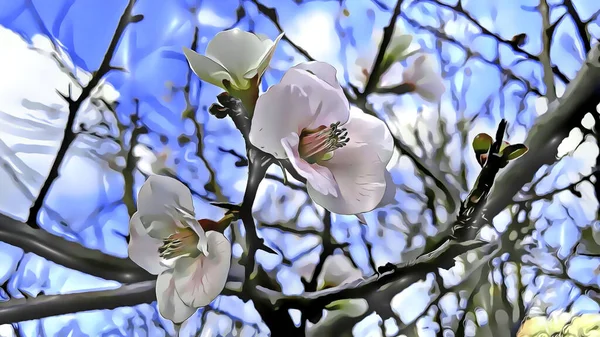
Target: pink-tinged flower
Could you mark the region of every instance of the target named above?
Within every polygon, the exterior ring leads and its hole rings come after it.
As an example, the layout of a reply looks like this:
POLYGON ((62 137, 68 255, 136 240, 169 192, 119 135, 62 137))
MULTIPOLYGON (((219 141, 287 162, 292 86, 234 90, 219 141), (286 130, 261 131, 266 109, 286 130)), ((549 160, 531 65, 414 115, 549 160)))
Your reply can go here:
POLYGON ((210 304, 223 291, 230 268, 231 245, 224 235, 215 231, 204 231, 199 222, 195 219, 191 193, 183 184, 175 179, 163 176, 153 175, 148 178, 140 190, 137 203, 138 210, 130 219, 130 240, 128 249, 130 258, 137 264, 152 274, 157 275, 156 292, 159 311, 163 317, 177 323, 181 323, 194 314, 197 308, 210 304))
POLYGON ((442 78, 437 71, 437 67, 429 55, 420 55, 403 73, 403 79, 404 83, 412 84, 415 88, 415 92, 425 100, 431 102, 438 102, 445 91, 445 86, 442 78))
POLYGON ((316 288, 320 290, 334 287, 364 279, 362 273, 359 269, 355 267, 351 260, 347 256, 339 254, 328 256, 325 260, 322 271, 317 278, 318 283, 316 288))
POLYGON ((279 159, 288 159, 299 174, 307 179, 307 189, 310 196, 314 201, 332 212, 340 214, 355 214, 370 211, 379 205, 385 195, 388 177, 386 166, 392 157, 393 147, 393 139, 385 124, 378 118, 365 114, 357 108, 350 109, 349 104, 336 78, 336 71, 333 66, 322 62, 310 62, 300 64, 288 70, 279 84, 274 85, 258 98, 250 132, 250 140, 253 145, 279 159))

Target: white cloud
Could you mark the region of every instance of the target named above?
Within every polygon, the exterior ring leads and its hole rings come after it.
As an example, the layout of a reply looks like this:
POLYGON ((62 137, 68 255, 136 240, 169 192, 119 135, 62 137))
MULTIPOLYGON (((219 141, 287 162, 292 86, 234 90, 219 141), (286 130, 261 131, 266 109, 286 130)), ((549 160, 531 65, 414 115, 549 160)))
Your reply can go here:
POLYGON ((311 11, 298 15, 295 19, 293 25, 293 29, 288 32, 290 39, 303 48, 312 56, 316 59, 326 61, 326 60, 333 61, 340 46, 339 38, 335 31, 334 18, 328 13, 321 11, 311 11))
POLYGON ((218 15, 209 9, 203 9, 198 12, 198 22, 203 25, 216 27, 221 28, 226 28, 231 26, 235 21, 218 15))
MULTIPOLYGON (((64 50, 42 35, 33 36, 30 44, 18 34, 0 25, 0 43, 3 47, 3 51, 0 55, 0 73, 4 74, 0 80, 0 124, 2 128, 0 132, 0 177, 5 181, 14 181, 14 176, 19 177, 21 186, 14 185, 2 189, 0 196, 0 208, 7 213, 19 218, 25 217, 31 197, 36 195, 49 170, 63 136, 63 132, 69 111, 67 103, 59 93, 68 94, 70 88, 73 97, 80 95, 82 88, 91 78, 90 74, 75 67, 64 50)), ((87 100, 81 105, 75 125, 82 123, 93 125, 100 121, 105 111, 104 105, 98 102, 100 98, 108 102, 115 101, 120 94, 109 84, 101 82, 92 93, 91 101, 87 100)), ((62 182, 75 187, 75 182, 62 182)), ((77 189, 82 192, 80 181, 77 189)), ((82 171, 90 168, 80 167, 82 171)))

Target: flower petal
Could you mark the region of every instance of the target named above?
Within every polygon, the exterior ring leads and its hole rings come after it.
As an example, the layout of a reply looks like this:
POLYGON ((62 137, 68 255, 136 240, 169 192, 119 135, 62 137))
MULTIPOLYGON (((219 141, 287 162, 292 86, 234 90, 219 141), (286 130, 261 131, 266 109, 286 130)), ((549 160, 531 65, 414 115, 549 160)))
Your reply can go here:
POLYGON ((208 57, 219 62, 229 73, 233 78, 239 88, 244 90, 247 86, 247 81, 243 77, 251 70, 258 69, 260 63, 273 45, 273 41, 269 40, 263 40, 255 34, 236 28, 234 29, 218 32, 213 39, 208 43, 205 54, 208 57))
MULTIPOLYGON (((284 34, 282 32, 272 43, 272 45, 263 56, 259 64, 257 71, 259 78, 261 78, 268 67, 274 54, 278 44, 284 34)), ((263 41, 267 41, 271 41, 266 38, 261 36, 257 36, 263 41)), ((248 76, 245 77, 248 78, 248 76)))
POLYGON ((140 219, 145 228, 152 237, 160 239, 171 233, 175 232, 177 228, 176 222, 172 215, 173 208, 182 209, 191 214, 194 214, 194 208, 191 193, 185 185, 176 179, 164 176, 154 175, 148 178, 141 188, 138 195, 137 206, 140 219))
POLYGON ((195 258, 189 257, 182 257, 176 261, 174 270, 175 286, 180 297, 185 304, 196 308, 208 305, 221 293, 226 283, 230 267, 231 253, 231 244, 223 234, 213 231, 207 232, 209 256, 201 255, 195 258))
POLYGON ((443 80, 439 74, 435 72, 436 67, 432 59, 427 55, 420 55, 405 71, 403 74, 403 79, 405 82, 414 84, 416 87, 415 91, 425 100, 431 102, 437 102, 445 91, 445 87, 443 80))
POLYGON ((233 81, 233 80, 227 69, 217 62, 210 58, 199 54, 184 46, 183 51, 185 56, 191 69, 201 80, 219 87, 225 89, 223 82, 223 80, 233 81))
POLYGON ((279 159, 287 158, 280 141, 292 133, 300 134, 304 128, 314 129, 322 125, 328 126, 333 123, 338 122, 345 123, 349 117, 349 104, 337 82, 335 87, 314 74, 318 73, 329 81, 333 81, 335 77, 335 69, 331 66, 321 62, 314 62, 310 64, 292 68, 286 72, 280 83, 272 86, 262 95, 257 100, 250 133, 250 142, 257 147, 279 159), (311 71, 300 69, 303 67, 311 71))
POLYGON ((279 159, 287 158, 284 148, 282 147, 281 140, 293 133, 300 134, 303 128, 309 124, 313 117, 310 109, 309 100, 305 92, 299 87, 295 85, 289 85, 277 84, 272 86, 262 95, 258 99, 256 105, 249 136, 251 143, 258 148, 270 154, 279 159))
POLYGON ((166 319, 170 320, 175 323, 178 324, 183 322, 193 315, 197 309, 186 305, 178 295, 175 289, 175 280, 173 276, 173 271, 168 270, 158 276, 156 284, 156 294, 159 313, 166 319))
POLYGON ((160 262, 161 261, 158 250, 163 244, 162 240, 156 239, 149 236, 141 221, 138 213, 135 213, 130 220, 130 240, 128 246, 128 250, 129 258, 138 265, 153 275, 158 275, 169 267, 160 262))
POLYGON ((323 194, 316 190, 309 184, 307 189, 312 199, 319 204, 332 212, 340 214, 353 214, 367 212, 372 210, 379 205, 386 193, 386 166, 390 160, 393 152, 393 139, 386 125, 376 117, 364 114, 359 109, 353 109, 348 123, 344 125, 348 132, 349 141, 347 145, 335 151, 333 158, 322 164, 330 169, 337 183, 339 191, 339 197, 334 197, 323 194))
POLYGON ((289 69, 283 77, 281 81, 281 85, 297 85, 302 88, 308 97, 311 111, 314 117, 310 125, 305 126, 311 129, 314 129, 322 125, 328 126, 333 123, 338 122, 342 124, 347 123, 349 116, 349 103, 343 91, 336 78, 336 69, 329 64, 322 62, 314 61, 299 64, 289 69))
POLYGON ((326 195, 330 195, 334 197, 338 196, 337 184, 330 170, 326 167, 316 164, 310 164, 300 157, 298 149, 299 137, 295 132, 293 134, 281 140, 281 142, 285 150, 291 164, 298 173, 307 180, 307 184, 309 184, 320 193, 326 195))
POLYGON ((353 265, 352 261, 347 256, 340 254, 328 256, 325 260, 322 271, 319 275, 317 279, 318 284, 317 289, 323 289, 329 287, 333 287, 352 282, 363 278, 362 272, 353 265))
POLYGON ((377 208, 382 207, 396 203, 396 197, 395 199, 397 187, 390 172, 386 170, 384 172, 386 184, 386 189, 383 196, 381 201, 380 202, 377 206, 377 208))

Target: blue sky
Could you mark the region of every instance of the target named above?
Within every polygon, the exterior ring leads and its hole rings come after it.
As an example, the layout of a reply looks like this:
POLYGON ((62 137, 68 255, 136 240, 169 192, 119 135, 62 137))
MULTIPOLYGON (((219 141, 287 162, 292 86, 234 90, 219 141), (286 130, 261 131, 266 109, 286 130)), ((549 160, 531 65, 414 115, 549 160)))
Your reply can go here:
MULTIPOLYGON (((20 183, 0 189, 0 212, 23 220, 48 171, 66 120, 66 104, 55 91, 65 91, 89 80, 89 73, 98 67, 126 1, 118 0, 92 1, 88 0, 26 1, 0 0, 0 37, 3 47, 0 63, 0 122, 8 126, 0 131, 0 180, 12 182, 11 173, 21 176, 20 183), (70 75, 59 69, 51 54, 73 71, 70 75)), ((493 133, 501 117, 510 122, 509 141, 523 141, 536 116, 544 113, 544 101, 532 93, 525 94, 524 79, 544 93, 539 63, 515 61, 519 58, 507 47, 484 35, 463 17, 456 17, 432 0, 403 4, 403 16, 449 35, 480 56, 467 58, 464 48, 435 38, 427 29, 416 28, 403 18, 399 28, 413 36, 424 52, 436 56, 449 89, 438 107, 409 94, 398 98, 372 97, 372 103, 399 136, 419 154, 444 170, 457 171, 463 161, 467 164, 467 182, 472 185, 478 172, 471 150, 460 143, 458 123, 476 117, 468 130, 468 140, 480 132, 493 133), (446 131, 452 139, 440 158, 431 157, 441 144, 440 120, 446 120, 446 131), (504 81, 494 63, 496 59, 521 80, 504 81), (417 148, 419 137, 426 151, 417 148), (436 14, 440 9, 444 28, 436 14)), ((139 140, 157 152, 170 149, 167 165, 202 195, 209 171, 196 155, 193 142, 182 147, 177 144, 178 135, 193 136, 193 124, 180 118, 185 105, 182 93, 172 89, 185 86, 188 70, 180 49, 191 44, 194 28, 199 27, 198 51, 202 53, 214 33, 235 26, 277 37, 277 28, 249 1, 244 2, 246 16, 236 24, 237 1, 162 1, 140 0, 133 11, 144 15, 144 20, 127 28, 111 64, 126 68, 128 72, 111 72, 94 98, 119 102, 117 117, 125 126, 134 108, 133 99, 140 99, 140 117, 151 132, 139 140), (168 136, 168 142, 162 145, 159 135, 168 136), (194 15, 189 7, 199 8, 194 15)), ((122 203, 123 187, 121 175, 112 169, 118 149, 115 145, 82 135, 73 145, 47 200, 42 223, 44 230, 110 254, 126 257, 127 211, 122 203)), ((395 1, 346 1, 347 17, 337 1, 313 1, 299 6, 292 1, 263 1, 265 5, 276 8, 286 36, 319 60, 326 61, 337 67, 339 80, 344 84, 352 80, 354 59, 369 48, 373 28, 382 29, 388 22, 395 1)), ((334 216, 334 237, 349 243, 352 257, 365 274, 372 274, 364 241, 373 242, 373 259, 379 264, 408 258, 410 247, 421 247, 425 236, 436 232, 424 203, 403 190, 397 191, 398 206, 367 215, 370 227, 360 227, 352 217, 334 216), (386 227, 377 224, 379 218, 385 219, 386 227)), ((582 200, 563 192, 551 202, 538 202, 532 212, 538 233, 530 262, 549 266, 568 255, 582 228, 592 225, 597 207, 591 183, 581 185, 582 200)), ((118 286, 117 282, 102 280, 70 270, 0 242, 0 283, 8 281, 10 296, 21 296, 18 292, 56 294, 118 286)), ((162 336, 164 329, 152 322, 161 320, 153 303, 129 308, 73 314, 20 323, 23 334, 34 337, 40 327, 50 336, 69 336, 138 335, 162 336)), ((215 171, 224 195, 234 202, 241 202, 246 176, 245 168, 235 168, 236 158, 219 151, 219 147, 243 152, 243 141, 231 122, 210 117, 205 111, 220 91, 193 78, 190 97, 199 108, 196 115, 205 133, 205 155, 215 171)), ((484 27, 506 39, 523 32, 530 36, 523 49, 535 55, 540 51, 541 17, 527 8, 536 6, 537 1, 512 1, 470 0, 462 3, 484 27)), ((282 282, 285 294, 301 293, 300 272, 317 261, 320 250, 316 237, 302 237, 264 228, 261 233, 269 245, 281 247, 286 258, 296 261, 293 267, 281 266, 281 259, 259 254, 259 261, 282 282)), ((295 226, 320 228, 322 209, 306 203, 306 195, 266 180, 261 186, 255 207, 257 220, 267 223, 287 223, 300 214, 295 226), (277 200, 286 195, 284 208, 277 200)), ((576 181, 579 174, 589 174, 599 151, 590 138, 578 146, 583 137, 575 131, 560 147, 565 156, 536 189, 540 194, 576 181)), ((579 39, 575 38, 573 24, 568 17, 557 28, 550 57, 570 79, 582 64, 583 54, 579 39)), ((248 335, 264 336, 265 328, 251 305, 229 297, 219 297, 212 306, 247 322, 248 335)), ((410 301, 413 306, 394 305, 402 320, 414 319, 426 305, 431 279, 402 293, 394 302, 410 301)), ((263 89, 277 82, 287 68, 304 60, 290 45, 282 41, 266 76, 263 89)), ((398 157, 391 168, 396 183, 421 193, 425 190, 409 159, 398 157)), ((556 289, 554 298, 537 297, 540 307, 560 308, 570 297, 571 287, 551 279, 530 286, 556 289)), ((598 278, 592 273, 598 262, 575 257, 568 276, 600 286, 598 278)), ((96 125, 108 113, 87 102, 78 118, 87 125, 96 125)), ((225 335, 232 323, 223 314, 210 313, 206 327, 225 335)), ((371 315, 355 329, 358 336, 377 336, 377 316, 371 315)), ((600 4, 583 0, 573 1, 584 20, 600 9, 600 4)), ((222 212, 196 199, 196 206, 203 217, 218 217, 222 212)), ((599 305, 583 296, 577 300, 576 310, 600 311, 599 305)), ((493 221, 498 230, 504 230, 511 216, 506 211, 493 221)), ((450 299, 443 304, 451 314, 457 307, 450 299)), ((600 33, 598 24, 589 24, 592 35, 600 33)), ((565 10, 558 7, 551 13, 554 20, 565 10)), ((143 175, 136 173, 136 187, 143 183, 143 175)), ((557 93, 564 92, 564 85, 557 80, 557 93)), ((197 321, 185 329, 200 329, 197 321)), ((448 217, 440 207, 440 221, 448 217)), ((427 318, 418 323, 427 327, 427 318)), ((242 249, 234 246, 234 255, 242 249)))

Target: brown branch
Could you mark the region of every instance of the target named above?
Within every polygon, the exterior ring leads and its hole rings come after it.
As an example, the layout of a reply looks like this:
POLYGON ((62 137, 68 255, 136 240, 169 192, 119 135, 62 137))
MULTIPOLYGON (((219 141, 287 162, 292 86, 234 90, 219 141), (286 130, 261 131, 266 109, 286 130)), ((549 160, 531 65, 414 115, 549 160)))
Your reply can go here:
POLYGON ((572 0, 564 0, 563 3, 567 10, 567 13, 570 15, 574 22, 580 38, 581 38, 583 49, 586 54, 590 51, 591 47, 590 35, 587 31, 586 26, 586 22, 582 21, 573 4, 572 0))
POLYGON ((122 286, 116 289, 57 295, 42 295, 35 298, 12 299, 8 301, 0 303, 0 325, 37 319, 45 317, 54 316, 76 312, 111 309, 121 307, 137 305, 143 303, 150 303, 156 300, 155 285, 156 281, 145 281, 122 286))
POLYGON ((552 65, 550 57, 551 43, 554 30, 550 30, 551 25, 550 20, 550 10, 546 0, 540 0, 540 3, 538 7, 540 14, 542 17, 542 32, 541 36, 542 42, 542 50, 538 56, 543 67, 543 79, 546 89, 546 98, 550 101, 554 101, 556 98, 556 92, 554 80, 554 76, 552 72, 552 65))
POLYGON ((337 287, 314 292, 306 292, 299 295, 284 295, 267 290, 262 290, 269 295, 268 298, 276 310, 283 310, 293 308, 308 312, 316 310, 320 311, 326 305, 336 300, 354 298, 362 298, 369 293, 382 291, 384 287, 392 282, 396 284, 395 288, 402 289, 425 277, 428 273, 436 271, 440 268, 449 268, 453 266, 455 257, 472 250, 482 247, 486 251, 496 247, 496 243, 487 243, 477 240, 459 243, 452 241, 447 242, 435 251, 421 256, 413 261, 396 265, 392 271, 369 277, 363 281, 353 282, 337 287))
POLYGON ((389 44, 392 39, 398 17, 400 13, 402 4, 404 0, 397 0, 388 25, 383 30, 383 36, 375 59, 372 66, 369 77, 363 91, 356 100, 361 101, 366 100, 366 96, 367 96, 374 91, 378 84, 382 75, 379 69, 382 63, 389 44))
POLYGON ((542 166, 551 164, 556 161, 557 148, 573 127, 578 126, 584 115, 590 111, 594 111, 596 106, 600 101, 600 45, 596 45, 590 52, 584 65, 575 78, 568 86, 563 96, 550 104, 548 112, 538 118, 529 132, 525 143, 529 149, 528 153, 507 167, 499 176, 495 184, 502 188, 494 188, 486 206, 488 215, 491 219, 511 203, 514 195, 526 184, 532 180, 534 176, 542 166))
MULTIPOLYGON (((56 156, 54 160, 47 178, 42 186, 39 194, 29 211, 29 215, 27 224, 33 228, 39 228, 38 222, 38 216, 50 189, 55 180, 59 177, 61 164, 64 160, 68 150, 76 138, 73 130, 74 124, 78 111, 85 100, 89 98, 91 94, 106 74, 113 69, 110 64, 118 44, 122 36, 132 17, 131 13, 137 0, 130 0, 120 18, 112 38, 98 70, 94 72, 90 80, 76 100, 71 97, 70 92, 66 95, 61 94, 69 105, 69 112, 66 124, 64 129, 63 138, 56 156)), ((138 23, 141 19, 135 21, 138 23)), ((142 18, 138 15, 137 18, 142 18)))
POLYGON ((40 229, 34 229, 18 221, 4 215, 0 214, 0 241, 22 248, 26 252, 32 253, 69 268, 104 279, 113 280, 123 283, 130 283, 152 280, 156 277, 148 273, 129 259, 121 258, 105 254, 100 251, 86 248, 75 242, 68 241, 40 229))
MULTIPOLYGON (((454 6, 445 3, 439 0, 420 0, 423 2, 434 3, 439 6, 448 9, 452 10, 466 18, 475 25, 481 30, 482 34, 496 39, 500 42, 505 44, 512 48, 514 52, 523 55, 528 58, 535 61, 540 61, 539 57, 528 52, 523 49, 518 45, 514 43, 510 40, 505 39, 494 33, 480 24, 469 12, 464 9, 460 0, 454 6)), ((558 67, 554 66, 552 69, 553 73, 565 83, 569 83, 570 81, 560 70, 558 67)))

